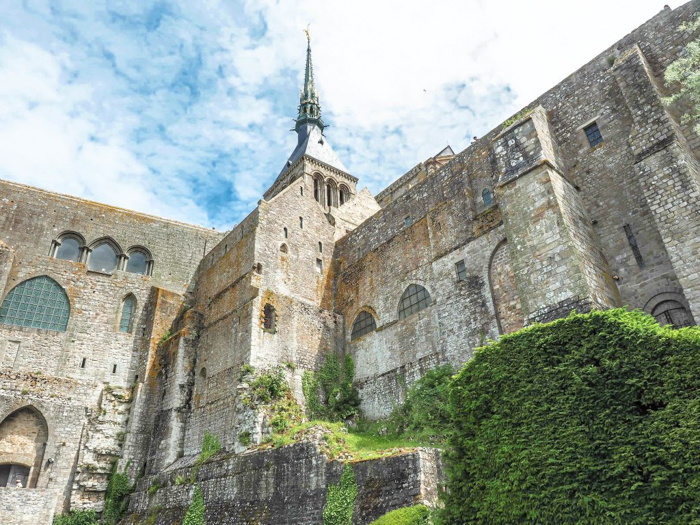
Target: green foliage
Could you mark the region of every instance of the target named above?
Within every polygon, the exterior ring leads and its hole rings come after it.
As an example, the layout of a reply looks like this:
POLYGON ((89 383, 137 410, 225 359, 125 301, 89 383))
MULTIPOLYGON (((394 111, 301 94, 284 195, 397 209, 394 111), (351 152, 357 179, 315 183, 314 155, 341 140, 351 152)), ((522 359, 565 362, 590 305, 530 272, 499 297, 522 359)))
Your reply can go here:
POLYGON ((251 435, 249 431, 245 431, 238 434, 238 441, 242 446, 246 447, 250 445, 251 441, 251 435))
POLYGON ((259 374, 250 382, 250 391, 248 395, 248 403, 259 404, 268 404, 279 399, 289 391, 289 387, 286 381, 283 371, 279 369, 259 374))
POLYGON ((113 469, 107 488, 105 499, 105 505, 102 520, 105 525, 116 525, 124 515, 128 507, 129 501, 129 496, 133 491, 135 487, 129 483, 129 479, 126 471, 129 465, 127 464, 123 472, 119 472, 117 463, 115 462, 113 469))
POLYGON ((251 376, 255 373, 255 369, 252 365, 248 364, 243 364, 240 369, 239 374, 239 381, 243 381, 246 377, 251 376))
POLYGON ((305 372, 302 378, 302 387, 306 402, 308 416, 313 419, 320 419, 328 421, 341 421, 349 419, 358 414, 360 402, 359 394, 353 385, 354 371, 354 363, 351 355, 346 355, 341 364, 338 354, 330 353, 318 373, 305 372))
POLYGON ((159 341, 161 344, 164 343, 169 340, 172 336, 173 335, 170 329, 167 329, 166 332, 164 332, 159 341))
POLYGON ((152 483, 148 490, 148 492, 149 496, 155 494, 160 488, 160 484, 158 480, 157 479, 152 482, 152 483))
POLYGON ((529 115, 533 111, 529 109, 526 109, 513 116, 504 122, 502 126, 502 130, 506 129, 521 119, 529 115))
POLYGON ((454 372, 450 365, 442 365, 429 371, 409 388, 406 394, 404 403, 400 406, 395 408, 388 421, 384 422, 388 435, 401 436, 408 440, 418 440, 429 443, 441 443, 445 441, 451 427, 451 416, 449 406, 449 385, 454 372))
MULTIPOLYGON (((687 99, 691 105, 691 109, 683 115, 683 123, 695 121, 694 130, 700 134, 700 37, 688 43, 681 53, 680 57, 668 66, 664 74, 664 78, 668 86, 677 90, 674 94, 664 100, 668 105, 682 98, 687 99)), ((692 21, 681 26, 680 30, 685 32, 692 33, 700 29, 700 15, 696 15, 692 21)))
POLYGON ((96 512, 92 510, 77 510, 65 514, 54 516, 53 525, 98 525, 99 523, 96 512))
POLYGON ((430 511, 425 505, 416 505, 415 506, 398 509, 390 512, 369 524, 371 525, 426 525, 429 523, 430 511))
POLYGON ((354 472, 351 465, 346 465, 344 469, 339 484, 329 484, 326 502, 323 512, 323 525, 352 525, 353 509, 354 503, 357 496, 357 487, 354 472))
POLYGON ((187 478, 181 475, 177 475, 174 482, 175 486, 187 484, 188 482, 187 478))
POLYGON ((199 486, 196 486, 194 492, 193 498, 184 518, 182 525, 205 525, 205 509, 206 511, 204 500, 199 486))
POLYGON ((454 427, 446 459, 448 481, 442 521, 446 524, 486 524, 639 524, 700 523, 700 328, 673 329, 658 326, 652 316, 618 309, 572 316, 546 325, 536 325, 502 337, 497 343, 481 348, 450 384, 450 400, 454 427))
POLYGON ((205 434, 203 439, 202 448, 199 456, 196 462, 197 465, 201 465, 205 462, 212 456, 221 449, 219 438, 205 430, 205 434))

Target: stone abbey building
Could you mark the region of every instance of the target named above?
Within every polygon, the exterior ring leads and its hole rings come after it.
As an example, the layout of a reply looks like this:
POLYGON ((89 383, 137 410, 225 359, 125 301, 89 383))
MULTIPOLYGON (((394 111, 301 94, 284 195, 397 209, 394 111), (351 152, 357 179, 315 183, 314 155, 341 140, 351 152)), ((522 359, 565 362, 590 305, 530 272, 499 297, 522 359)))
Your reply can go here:
MULTIPOLYGON (((537 321, 547 322, 576 311, 625 305, 647 311, 663 324, 690 325, 700 318, 700 138, 681 116, 688 110, 684 100, 667 106, 663 72, 694 36, 678 29, 700 11, 698 2, 664 10, 458 154, 447 148, 414 168, 376 196, 362 188, 333 151, 325 135, 309 47, 296 127, 299 143, 255 210, 227 234, 7 182, 0 183, 0 523, 44 524, 68 509, 101 507, 114 460, 139 482, 129 510, 137 519, 156 507, 180 516, 192 497, 192 485, 174 482, 177 475, 190 472, 206 431, 218 436, 227 454, 197 471, 210 523, 319 523, 328 484, 337 481, 341 468, 307 443, 266 451, 245 451, 264 437, 267 421, 242 401, 244 364, 261 371, 282 367, 299 403, 303 403, 302 372, 317 369, 327 353, 352 354, 356 365, 356 383, 366 418, 386 417, 411 383, 432 367, 446 362, 460 367, 482 343, 537 321), (155 479, 162 489, 148 493, 155 479)), ((392 508, 434 498, 439 462, 434 451, 422 450, 404 456, 354 465, 358 483, 356 523, 367 523, 392 508)))

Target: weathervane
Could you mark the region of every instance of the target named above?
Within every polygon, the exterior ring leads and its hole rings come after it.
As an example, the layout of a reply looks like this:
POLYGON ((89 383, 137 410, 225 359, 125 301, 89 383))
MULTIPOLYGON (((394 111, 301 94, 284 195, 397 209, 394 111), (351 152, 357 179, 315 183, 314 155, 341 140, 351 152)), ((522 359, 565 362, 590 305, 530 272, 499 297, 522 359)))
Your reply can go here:
POLYGON ((310 33, 309 28, 310 24, 307 24, 307 29, 306 27, 303 31, 305 32, 307 38, 307 42, 310 43, 310 33))

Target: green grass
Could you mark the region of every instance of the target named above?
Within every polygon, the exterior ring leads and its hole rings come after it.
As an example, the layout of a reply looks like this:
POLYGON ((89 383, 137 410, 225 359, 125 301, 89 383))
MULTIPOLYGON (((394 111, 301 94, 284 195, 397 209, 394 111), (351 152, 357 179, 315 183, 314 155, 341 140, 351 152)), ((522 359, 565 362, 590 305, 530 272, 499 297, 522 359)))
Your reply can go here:
POLYGON ((284 433, 273 436, 269 441, 261 445, 261 448, 276 448, 308 440, 318 432, 323 432, 322 451, 331 459, 341 459, 345 461, 361 461, 397 455, 413 451, 420 446, 435 446, 431 441, 416 439, 417 440, 408 439, 404 436, 382 436, 370 431, 347 429, 344 424, 315 420, 291 427, 284 433))

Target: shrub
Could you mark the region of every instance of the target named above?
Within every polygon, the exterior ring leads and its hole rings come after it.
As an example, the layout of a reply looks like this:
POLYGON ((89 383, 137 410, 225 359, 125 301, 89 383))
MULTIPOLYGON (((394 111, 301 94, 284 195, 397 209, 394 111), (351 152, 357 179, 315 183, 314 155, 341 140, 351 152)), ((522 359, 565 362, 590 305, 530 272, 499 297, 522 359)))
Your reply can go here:
POLYGON ((326 358, 325 362, 317 373, 305 372, 302 379, 302 385, 307 407, 308 418, 330 421, 343 421, 358 415, 360 402, 359 394, 353 385, 354 373, 354 363, 351 355, 346 355, 341 363, 337 354, 331 353, 326 358))
POLYGON ((92 510, 77 510, 65 514, 54 516, 53 525, 98 525, 99 523, 96 512, 92 510))
POLYGON ((338 484, 329 485, 328 490, 326 503, 323 512, 323 525, 352 525, 353 509, 357 493, 356 479, 351 465, 346 465, 344 469, 338 484))
POLYGON ((425 505, 415 505, 415 506, 398 509, 390 512, 369 524, 371 525, 427 525, 429 521, 430 510, 425 505))
POLYGON ((206 511, 204 500, 199 486, 195 486, 193 498, 182 523, 184 525, 205 525, 205 509, 206 511))
POLYGON ((128 508, 129 500, 129 495, 134 491, 134 486, 129 483, 129 479, 127 473, 128 463, 123 472, 119 472, 117 463, 115 462, 112 473, 109 480, 105 497, 105 505, 103 513, 103 523, 106 525, 116 525, 123 516, 128 508))
MULTIPOLYGON (((686 97, 692 108, 682 116, 682 123, 695 122, 694 128, 696 133, 700 133, 700 38, 696 38, 688 43, 681 53, 679 58, 669 65, 663 75, 668 87, 677 87, 677 91, 663 101, 669 104, 686 97)), ((696 14, 692 20, 680 27, 681 31, 691 34, 700 28, 700 15, 696 14)))
POLYGON ((660 328, 651 316, 619 309, 572 316, 546 325, 536 325, 502 337, 498 343, 480 349, 450 385, 450 401, 455 427, 446 459, 448 479, 443 520, 445 524, 623 524, 700 523, 700 328, 660 328))

